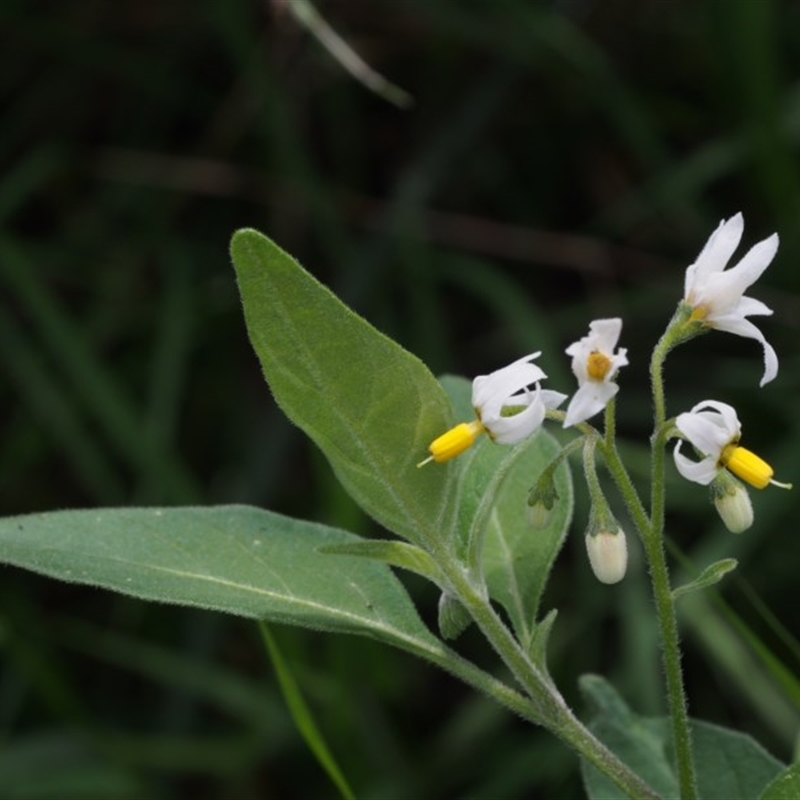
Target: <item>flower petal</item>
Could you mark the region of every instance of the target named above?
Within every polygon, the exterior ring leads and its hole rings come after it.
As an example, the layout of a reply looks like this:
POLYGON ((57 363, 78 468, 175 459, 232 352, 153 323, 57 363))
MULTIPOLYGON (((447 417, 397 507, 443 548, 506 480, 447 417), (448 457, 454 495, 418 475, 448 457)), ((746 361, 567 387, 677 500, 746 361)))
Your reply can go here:
POLYGON ((488 431, 496 444, 510 445, 517 444, 529 436, 540 427, 545 417, 545 405, 541 397, 541 391, 537 391, 528 406, 525 410, 508 417, 499 416, 489 421, 481 420, 488 431))
POLYGON ((772 309, 767 306, 763 302, 753 298, 747 297, 742 297, 737 305, 731 313, 741 317, 745 317, 757 315, 770 316, 774 313, 772 309))
POLYGON ((599 319, 590 323, 590 335, 593 339, 593 348, 608 355, 611 354, 616 346, 620 336, 622 327, 622 318, 599 319))
POLYGON ((530 361, 539 356, 542 352, 537 352, 517 360, 511 364, 488 375, 478 376, 473 380, 472 397, 472 404, 476 409, 480 409, 490 402, 501 405, 511 396, 546 377, 544 372, 530 361))
POLYGON ((751 322, 733 314, 713 320, 713 328, 748 338, 755 339, 762 344, 765 369, 760 383, 762 387, 776 377, 778 372, 778 359, 774 348, 768 343, 760 330, 751 322))
POLYGON ((627 348, 619 348, 616 355, 611 357, 611 366, 604 380, 609 381, 613 379, 617 374, 620 368, 629 364, 627 357, 627 348))
POLYGON ((694 462, 683 455, 680 451, 682 442, 678 442, 673 453, 675 464, 679 472, 685 479, 704 485, 708 485, 714 478, 719 470, 716 459, 712 457, 707 457, 698 462, 694 462))
POLYGON ((619 390, 618 384, 611 382, 586 381, 576 392, 572 398, 567 409, 563 427, 566 428, 590 418, 603 409, 611 398, 615 396, 619 390))
POLYGON ((704 409, 709 408, 718 413, 722 419, 722 426, 728 433, 732 440, 740 438, 741 432, 741 428, 736 411, 731 405, 718 401, 708 399, 696 404, 691 410, 692 413, 700 412, 704 409))
POLYGON ((761 275, 774 258, 778 245, 778 234, 773 235, 755 245, 735 267, 709 276, 702 286, 695 289, 694 303, 708 306, 707 320, 711 322, 715 316, 729 313, 736 308, 744 293, 761 275))
POLYGON ((739 440, 740 432, 740 426, 734 409, 726 404, 710 400, 696 405, 691 412, 681 413, 676 419, 675 424, 682 435, 701 453, 705 456, 712 456, 715 461, 719 459, 723 448, 733 441, 739 440), (704 411, 703 408, 711 408, 711 411, 704 411))
POLYGON ((736 266, 726 271, 726 275, 739 286, 739 294, 741 294, 757 280, 770 264, 775 256, 779 245, 779 237, 777 233, 773 233, 772 235, 754 245, 744 256, 736 266))
POLYGON ((546 409, 556 409, 567 399, 568 395, 562 393, 557 391, 549 390, 542 390, 541 395, 546 409))
POLYGON ((744 226, 743 216, 740 212, 727 220, 722 220, 715 231, 711 235, 693 264, 687 268, 685 280, 685 298, 687 302, 695 304, 692 294, 702 287, 712 273, 719 272, 724 269, 740 242, 744 226))

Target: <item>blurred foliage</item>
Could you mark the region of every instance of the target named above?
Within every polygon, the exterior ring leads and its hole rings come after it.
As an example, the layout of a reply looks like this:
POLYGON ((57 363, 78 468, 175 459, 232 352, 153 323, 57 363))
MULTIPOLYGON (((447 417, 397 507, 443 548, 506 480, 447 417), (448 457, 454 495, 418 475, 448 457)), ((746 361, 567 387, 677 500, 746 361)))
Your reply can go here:
MULTIPOLYGON (((319 453, 275 410, 247 340, 226 247, 234 228, 261 228, 367 318, 440 371, 477 375, 537 348, 555 389, 572 385, 564 350, 595 316, 622 315, 631 364, 622 377, 618 411, 632 463, 642 462, 650 416, 645 363, 682 290, 683 271, 720 218, 745 212, 745 247, 778 229, 780 255, 752 293, 777 311, 762 327, 782 358, 779 379, 760 391, 761 358, 757 343, 715 333, 676 351, 667 367, 669 410, 676 413, 709 396, 738 406, 748 446, 770 459, 779 478, 796 482, 798 364, 800 187, 800 6, 788 0, 598 2, 594 0, 318 0, 318 12, 369 65, 413 96, 414 106, 402 111, 358 84, 289 13, 286 0, 5 0, 0 6, 0 407, 2 411, 2 514, 97 505, 246 502, 368 533, 375 530, 338 487, 319 453)), ((220 616, 153 606, 4 570, 0 624, 0 787, 8 798, 316 798, 337 796, 293 728, 255 629, 220 616)), ((276 629, 275 637, 349 781, 361 798, 498 798, 579 796, 576 761, 561 745, 409 657, 358 639, 276 629)), ((668 528, 696 566, 735 556, 741 567, 720 589, 728 604, 790 674, 797 672, 796 494, 768 490, 755 498, 757 525, 741 538, 725 533, 701 487, 681 485, 673 475, 668 528), (768 611, 789 627, 778 631, 768 611)), ((594 582, 577 534, 558 560, 545 603, 559 608, 552 673, 577 705, 577 676, 589 670, 607 675, 639 714, 660 712, 660 673, 646 584, 635 549, 627 581, 611 590, 594 582)), ((799 709, 758 659, 752 641, 710 602, 686 615, 686 667, 692 716, 745 729, 785 760, 793 752, 799 709)), ((429 622, 437 600, 425 585, 406 581, 429 622)), ((484 663, 482 642, 470 631, 459 647, 484 663)))

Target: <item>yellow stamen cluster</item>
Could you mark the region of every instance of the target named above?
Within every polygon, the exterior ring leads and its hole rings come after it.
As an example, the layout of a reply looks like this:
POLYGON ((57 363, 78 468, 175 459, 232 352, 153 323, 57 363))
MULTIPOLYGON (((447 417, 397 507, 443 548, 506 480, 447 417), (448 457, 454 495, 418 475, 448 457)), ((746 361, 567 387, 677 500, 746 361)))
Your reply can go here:
POLYGON ((461 423, 452 428, 434 440, 429 447, 430 456, 416 466, 420 468, 431 461, 439 463, 452 459, 468 449, 485 429, 480 420, 477 419, 469 423, 461 423))
POLYGON ((593 351, 589 356, 587 362, 587 373, 589 378, 596 381, 603 381, 612 365, 611 359, 604 353, 597 351, 593 351))
POLYGON ((744 481, 758 489, 763 489, 771 483, 784 488, 790 488, 790 484, 780 484, 772 479, 774 472, 770 465, 751 451, 732 443, 726 446, 721 453, 720 462, 721 466, 725 467, 744 481))

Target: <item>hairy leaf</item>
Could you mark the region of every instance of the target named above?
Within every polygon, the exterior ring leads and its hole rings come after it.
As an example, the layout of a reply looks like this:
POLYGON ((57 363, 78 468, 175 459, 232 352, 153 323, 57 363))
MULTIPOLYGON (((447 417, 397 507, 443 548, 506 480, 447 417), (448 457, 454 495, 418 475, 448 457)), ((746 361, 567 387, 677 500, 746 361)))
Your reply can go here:
POLYGON ((359 537, 321 524, 300 521, 248 506, 224 506, 204 508, 109 509, 53 512, 0 519, 0 561, 56 578, 110 589, 144 599, 211 609, 248 617, 332 631, 364 634, 419 653, 439 644, 419 618, 404 588, 385 564, 365 559, 320 554, 322 546, 357 542, 359 537))
MULTIPOLYGON (((640 717, 632 711, 609 683, 597 675, 584 675, 579 684, 594 712, 588 728, 664 798, 679 797, 679 783, 671 752, 672 733, 669 719, 640 717)), ((750 800, 760 796, 763 789, 780 773, 784 766, 750 737, 735 731, 692 719, 691 726, 699 797, 708 800, 750 800)), ((590 800, 624 800, 626 795, 592 765, 582 760, 582 773, 585 787, 590 800)))
POLYGON ((345 488, 367 512, 388 529, 412 541, 425 542, 447 534, 451 523, 453 465, 432 465, 420 470, 415 465, 426 456, 429 443, 451 425, 450 405, 444 391, 422 362, 360 318, 268 238, 253 230, 239 230, 232 239, 231 252, 238 279, 249 336, 274 397, 286 414, 320 446, 345 488))
POLYGON ((784 770, 770 783, 759 797, 759 800, 796 800, 800 795, 800 764, 795 763, 784 770))

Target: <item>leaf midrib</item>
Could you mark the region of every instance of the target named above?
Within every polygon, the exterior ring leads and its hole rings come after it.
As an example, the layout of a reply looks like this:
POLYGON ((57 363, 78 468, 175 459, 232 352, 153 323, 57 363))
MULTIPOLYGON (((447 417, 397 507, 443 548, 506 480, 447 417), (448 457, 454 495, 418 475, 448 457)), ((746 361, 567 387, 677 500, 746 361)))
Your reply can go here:
MULTIPOLYGON (((190 572, 154 563, 105 555, 101 556, 90 552, 50 546, 41 549, 17 547, 18 551, 29 549, 36 553, 48 552, 58 554, 67 553, 72 560, 76 557, 87 557, 92 560, 109 562, 202 583, 234 589, 245 594, 251 593, 256 596, 319 612, 321 617, 326 618, 336 617, 356 623, 359 628, 369 628, 386 634, 392 637, 418 646, 427 644, 426 639, 410 635, 387 623, 383 617, 378 614, 381 624, 377 624, 374 618, 362 616, 288 593, 284 595, 277 592, 264 589, 248 583, 239 583, 216 576, 190 572)), ((80 572, 79 568, 61 569, 47 569, 41 566, 37 571, 67 580, 71 577, 76 582, 75 578, 80 572)), ((98 587, 117 589, 125 593, 124 584, 108 580, 99 579, 90 583, 98 587)), ((25 568, 31 568, 29 561, 15 559, 11 553, 5 553, 4 561, 25 568)), ((139 596, 164 601, 163 597, 150 594, 139 596)), ((217 608, 231 608, 220 604, 217 608)))

